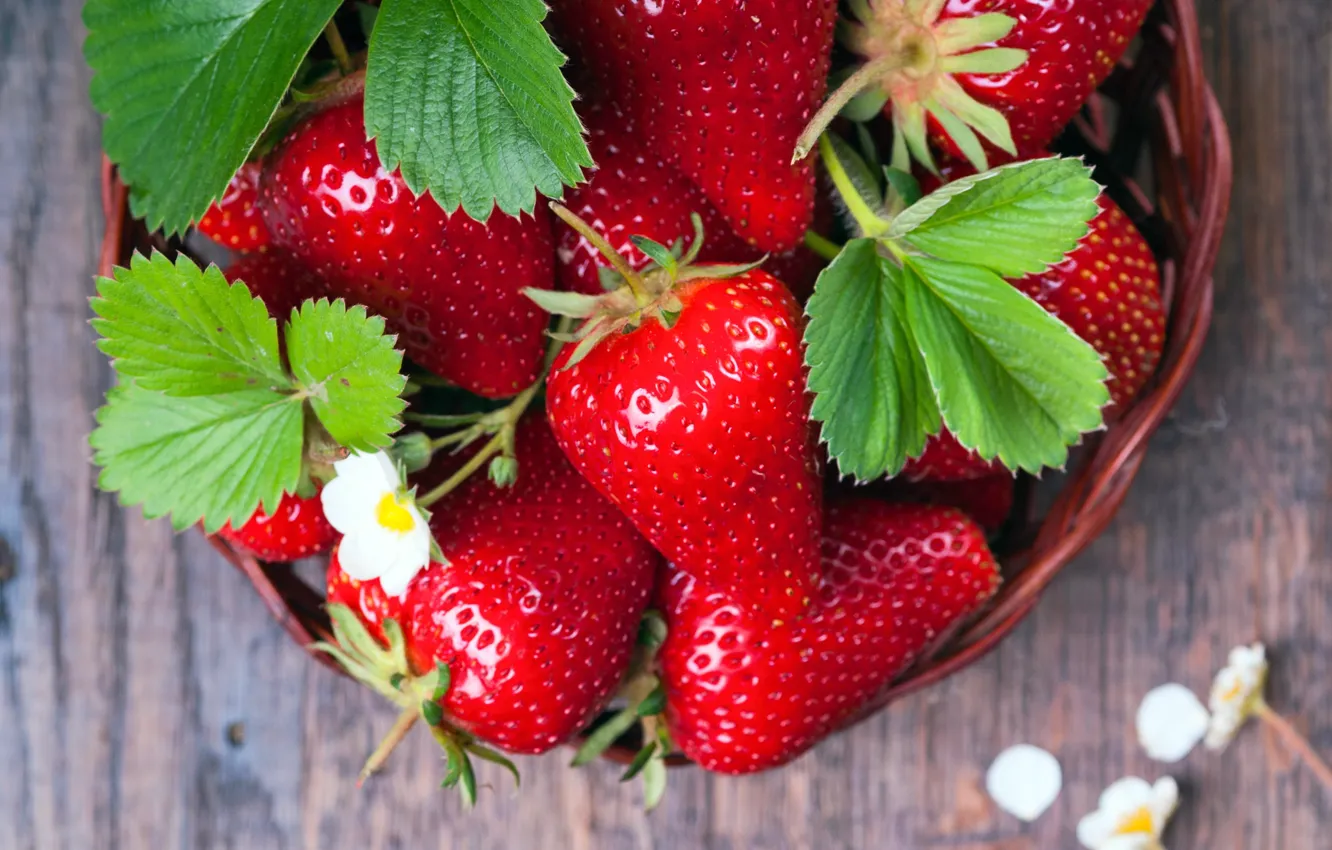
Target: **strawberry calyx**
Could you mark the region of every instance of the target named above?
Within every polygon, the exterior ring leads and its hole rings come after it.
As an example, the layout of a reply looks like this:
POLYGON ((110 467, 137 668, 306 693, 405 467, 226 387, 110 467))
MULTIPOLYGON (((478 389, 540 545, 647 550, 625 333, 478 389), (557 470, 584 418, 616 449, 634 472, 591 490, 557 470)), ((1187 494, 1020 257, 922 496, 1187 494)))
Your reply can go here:
POLYGON ((682 252, 683 241, 679 239, 669 248, 645 236, 633 235, 630 242, 653 261, 645 268, 638 271, 592 227, 561 204, 551 203, 552 211, 593 245, 611 264, 612 273, 601 276, 609 291, 601 296, 527 288, 522 292, 543 309, 555 315, 586 320, 574 334, 552 333, 553 339, 577 345, 562 368, 567 369, 578 363, 602 340, 615 333, 628 334, 652 319, 668 330, 673 327, 684 307, 677 293, 678 286, 699 279, 722 279, 741 275, 761 265, 767 256, 746 264, 694 264, 703 245, 704 233, 701 217, 696 213, 690 215, 695 234, 688 250, 682 252))
POLYGON ((844 46, 867 60, 836 89, 797 139, 793 161, 805 158, 834 118, 846 108, 858 116, 875 114, 890 103, 894 127, 893 166, 907 171, 913 157, 934 174, 938 172, 927 141, 927 117, 937 122, 979 172, 988 170, 988 160, 980 138, 1015 156, 1016 149, 1008 119, 999 111, 978 101, 955 80, 955 74, 1004 74, 1015 70, 1027 61, 1028 51, 992 46, 1013 31, 1017 19, 1001 13, 987 13, 971 17, 940 20, 946 0, 856 0, 850 4, 855 19, 841 22, 839 37, 844 46))
POLYGON ((403 709, 389 732, 366 760, 357 781, 358 787, 379 769, 418 720, 424 720, 446 756, 446 773, 441 787, 456 787, 469 808, 476 800, 476 778, 471 762, 472 756, 501 765, 519 782, 518 770, 509 759, 448 722, 441 704, 451 685, 450 669, 440 661, 432 671, 419 675, 413 672, 407 658, 404 636, 399 624, 391 618, 381 622, 387 646, 378 641, 349 607, 339 604, 329 604, 328 611, 332 624, 334 640, 317 642, 311 647, 329 655, 351 676, 403 709))
POLYGON ((630 670, 620 690, 620 696, 627 705, 587 735, 571 762, 571 766, 577 767, 595 760, 636 724, 641 726, 643 744, 622 774, 619 781, 626 782, 642 776, 645 809, 651 810, 659 804, 665 791, 666 757, 678 751, 668 732, 664 716, 666 701, 665 689, 657 671, 657 655, 666 638, 666 623, 661 614, 653 609, 644 613, 630 670))

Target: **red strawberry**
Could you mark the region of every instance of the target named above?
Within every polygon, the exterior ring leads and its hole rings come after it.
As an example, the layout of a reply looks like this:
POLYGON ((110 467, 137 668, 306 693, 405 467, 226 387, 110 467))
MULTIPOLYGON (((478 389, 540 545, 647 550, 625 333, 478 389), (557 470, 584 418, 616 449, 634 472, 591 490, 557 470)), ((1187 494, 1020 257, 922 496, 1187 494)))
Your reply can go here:
POLYGON ((496 211, 484 225, 458 211, 449 216, 427 195, 415 199, 397 172, 385 172, 364 128, 361 95, 321 110, 296 127, 269 158, 262 177, 261 205, 275 244, 288 250, 323 280, 328 297, 344 297, 382 314, 410 357, 420 365, 476 393, 490 397, 513 395, 536 379, 548 317, 519 293, 526 286, 549 287, 553 278, 553 247, 546 210, 538 206, 536 217, 513 218, 496 211))
POLYGON ((242 256, 224 270, 224 275, 230 282, 241 281, 245 283, 251 294, 262 299, 271 315, 281 323, 290 318, 292 311, 300 306, 307 298, 318 297, 322 288, 317 278, 283 251, 279 249, 270 249, 260 253, 242 256))
POLYGON ((447 563, 433 563, 417 576, 401 601, 385 599, 378 582, 359 583, 345 577, 334 558, 329 570, 329 600, 350 606, 373 631, 387 617, 399 618, 413 672, 426 673, 440 661, 450 669, 451 685, 441 705, 449 723, 510 752, 539 753, 566 741, 602 708, 625 671, 652 584, 658 557, 626 519, 574 471, 555 443, 543 418, 531 416, 519 429, 515 443, 521 472, 514 486, 502 490, 478 475, 433 506, 432 528, 447 563))
POLYGON ((198 225, 198 231, 224 247, 242 253, 265 251, 269 246, 271 238, 257 205, 261 165, 257 162, 246 162, 234 175, 221 198, 208 208, 198 225))
POLYGON ((258 559, 271 562, 289 562, 319 554, 331 548, 338 539, 338 534, 326 519, 318 495, 305 499, 291 492, 283 495, 276 511, 270 515, 260 509, 238 530, 228 524, 218 531, 217 535, 235 547, 251 554, 258 559))
POLYGON ((924 451, 919 457, 910 459, 899 474, 902 479, 913 482, 931 481, 942 482, 963 481, 981 478, 1001 472, 1005 469, 999 461, 986 462, 978 455, 961 445, 948 430, 944 429, 940 434, 927 440, 924 451))
POLYGON ((979 526, 953 509, 858 500, 828 506, 822 549, 824 577, 815 605, 804 619, 776 627, 758 618, 693 572, 671 567, 664 590, 668 636, 659 656, 667 700, 667 721, 674 743, 705 769, 736 774, 764 770, 788 762, 843 725, 898 676, 930 644, 990 599, 999 583, 999 571, 979 526))
POLYGON ((844 42, 865 59, 870 72, 849 82, 830 99, 831 108, 822 112, 801 137, 804 150, 855 90, 871 90, 890 99, 888 110, 913 155, 927 163, 931 160, 925 134, 952 156, 964 156, 983 170, 988 153, 1044 148, 1055 138, 1110 73, 1141 26, 1154 0, 944 0, 924 3, 901 0, 868 0, 858 22, 847 22, 844 42))
POLYGON ((792 3, 781 0, 666 0, 662 2, 626 2, 622 0, 561 0, 552 4, 557 25, 603 91, 621 104, 641 128, 651 128, 651 141, 720 210, 737 234, 764 251, 784 251, 798 245, 811 220, 814 195, 813 171, 808 164, 790 165, 794 141, 824 94, 837 3, 833 0, 792 3))
MULTIPOLYGON (((882 489, 883 495, 891 501, 942 505, 960 510, 990 532, 998 531, 1011 515, 1015 498, 1016 478, 1006 470, 973 480, 906 482, 899 477, 888 481, 882 489)), ((881 495, 876 487, 875 495, 881 495)))
POLYGON ((801 310, 784 285, 761 270, 724 278, 722 266, 690 266, 677 283, 652 274, 642 308, 623 290, 605 299, 626 298, 618 324, 594 315, 587 328, 601 328, 577 347, 566 347, 557 359, 547 387, 547 407, 556 438, 577 469, 633 520, 638 529, 669 559, 721 586, 746 608, 760 608, 768 620, 798 617, 808 606, 818 575, 821 478, 805 383, 801 310), (626 324, 646 314, 641 326, 626 324))

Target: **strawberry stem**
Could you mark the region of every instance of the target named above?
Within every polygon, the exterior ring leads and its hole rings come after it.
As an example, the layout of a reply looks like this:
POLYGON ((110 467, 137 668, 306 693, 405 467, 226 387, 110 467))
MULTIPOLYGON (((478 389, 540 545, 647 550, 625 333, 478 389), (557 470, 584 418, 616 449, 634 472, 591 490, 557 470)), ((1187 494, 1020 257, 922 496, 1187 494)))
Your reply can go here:
POLYGON ((389 731, 366 760, 358 776, 356 785, 359 789, 368 778, 380 770, 391 753, 404 738, 420 717, 420 709, 415 704, 402 709, 389 731))
POLYGON ((904 61, 898 56, 886 56, 865 64, 842 83, 815 114, 797 139, 791 162, 795 163, 805 158, 818 142, 819 138, 845 106, 856 96, 887 74, 904 67, 904 61))
POLYGON ((1288 747, 1301 757, 1326 789, 1332 792, 1332 767, 1315 752, 1307 738, 1300 733, 1289 720, 1273 711, 1265 702, 1260 700, 1254 710, 1254 715, 1267 724, 1283 741, 1288 747))
POLYGON ((875 210, 871 209, 857 189, 837 155, 834 146, 826 135, 819 138, 819 145, 823 163, 837 190, 839 195, 864 235, 872 238, 881 236, 888 232, 889 224, 881 218, 875 210))
POLYGON ((834 260, 839 256, 842 246, 813 231, 807 231, 804 236, 804 244, 811 251, 822 258, 830 261, 834 260))
POLYGON ((502 433, 496 435, 458 470, 445 481, 424 495, 417 499, 417 503, 420 507, 425 508, 436 502, 455 489, 480 468, 497 452, 503 447, 504 438, 502 433))
POLYGON ((623 277, 639 305, 644 306, 649 303, 649 298, 643 278, 618 251, 588 224, 561 204, 551 201, 550 208, 558 217, 591 243, 623 277))
POLYGON ((324 35, 326 40, 340 71, 343 76, 350 74, 355 68, 349 52, 334 19, 330 19, 324 30, 324 35))

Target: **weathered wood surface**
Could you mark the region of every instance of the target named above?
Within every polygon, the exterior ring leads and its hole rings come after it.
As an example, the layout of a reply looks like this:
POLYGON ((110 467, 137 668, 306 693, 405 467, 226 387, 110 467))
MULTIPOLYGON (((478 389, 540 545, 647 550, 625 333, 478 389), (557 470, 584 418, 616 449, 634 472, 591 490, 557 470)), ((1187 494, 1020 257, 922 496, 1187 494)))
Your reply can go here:
MULTIPOLYGON (((1209 68, 1234 132, 1240 172, 1233 219, 1218 273, 1217 318, 1201 367, 1111 532, 1057 581, 1037 613, 994 655, 941 687, 907 700, 781 772, 737 781, 678 771, 662 809, 646 816, 609 766, 569 771, 559 757, 527 761, 521 797, 498 778, 469 817, 435 787, 441 765, 423 735, 394 757, 389 773, 357 793, 349 779, 393 713, 369 694, 309 663, 259 608, 248 586, 194 534, 175 537, 96 491, 83 437, 110 375, 85 322, 100 223, 97 180, 98 122, 87 103, 78 0, 0 0, 0 571, 0 848, 93 848, 561 848, 1073 848, 1073 826, 1106 783, 1126 773, 1161 774, 1133 742, 1131 716, 1144 690, 1170 679, 1202 689, 1232 643, 1261 636, 1276 655, 1271 697, 1327 752, 1332 750, 1332 165, 1332 5, 1324 0, 1202 0, 1209 68), (1051 812, 1031 828, 995 812, 979 787, 984 767, 1001 748, 1021 740, 1052 748, 1066 769, 1066 791, 1051 812)), ((1197 753, 1175 770, 1186 795, 1167 842, 1175 850, 1297 850, 1329 847, 1332 798, 1264 732, 1251 730, 1223 758, 1197 753)))

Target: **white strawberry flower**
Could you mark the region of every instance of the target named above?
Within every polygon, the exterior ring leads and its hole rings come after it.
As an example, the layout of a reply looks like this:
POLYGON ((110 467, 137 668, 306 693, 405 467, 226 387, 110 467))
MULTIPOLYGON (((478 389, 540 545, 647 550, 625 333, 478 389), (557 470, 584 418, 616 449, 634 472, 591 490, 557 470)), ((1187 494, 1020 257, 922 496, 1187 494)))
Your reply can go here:
POLYGON ((1150 758, 1167 763, 1179 762, 1189 754, 1208 732, 1210 717, 1208 711, 1193 692, 1181 684, 1171 683, 1153 689, 1144 697, 1136 715, 1136 727, 1139 741, 1150 758))
POLYGON ((1256 643, 1251 646, 1238 646, 1231 651, 1227 665, 1218 672, 1213 682, 1209 698, 1211 721, 1205 742, 1209 749, 1223 750, 1234 738, 1245 722, 1265 705, 1262 693, 1268 673, 1268 665, 1263 644, 1256 643))
POLYGON ((1164 850, 1160 837, 1177 806, 1179 797, 1178 787, 1174 779, 1165 776, 1153 785, 1138 777, 1129 777, 1117 781, 1104 790, 1099 800, 1097 810, 1082 818, 1077 827, 1077 838, 1082 845, 1090 850, 1164 850))
POLYGON ((425 516, 405 487, 400 471, 386 453, 353 452, 349 457, 334 464, 337 476, 321 490, 321 502, 328 521, 343 537, 338 550, 338 560, 349 577, 360 581, 379 580, 385 593, 393 597, 401 597, 417 574, 431 561, 432 539, 425 516))

